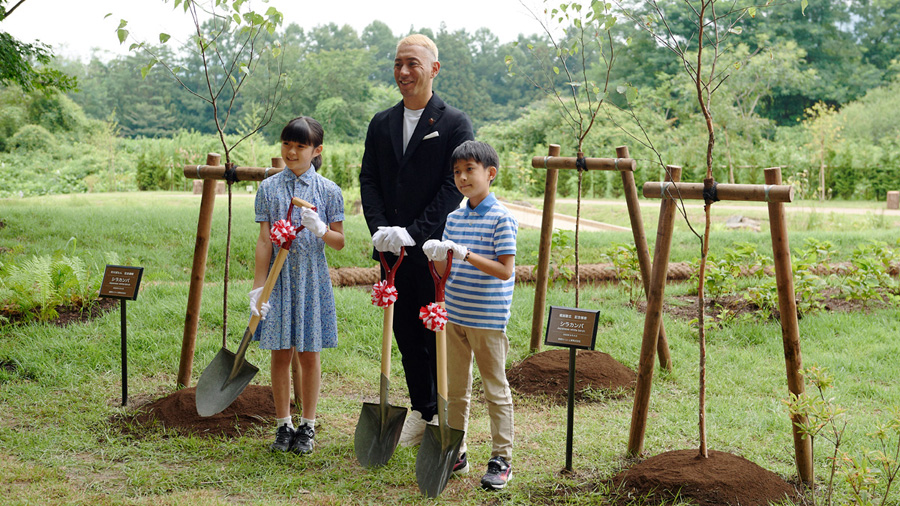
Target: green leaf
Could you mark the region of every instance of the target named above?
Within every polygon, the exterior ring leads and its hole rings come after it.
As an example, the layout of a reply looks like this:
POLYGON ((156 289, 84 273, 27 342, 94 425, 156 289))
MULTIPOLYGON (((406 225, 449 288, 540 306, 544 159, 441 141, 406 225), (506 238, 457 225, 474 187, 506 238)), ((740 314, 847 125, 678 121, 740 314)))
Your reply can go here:
POLYGON ((805 10, 808 6, 808 0, 801 0, 801 14, 805 15, 805 10))
POLYGON ((113 15, 111 14, 113 13, 107 13, 104 17, 103 19, 105 19, 113 15))
POLYGON ((627 87, 623 85, 619 85, 618 87, 617 85, 616 91, 620 94, 625 94, 627 90, 627 87))
POLYGON ((120 19, 120 23, 117 29, 121 29, 125 27, 128 23, 126 20, 122 19, 120 19))
POLYGON ((553 67, 553 72, 558 75, 560 72, 559 68, 556 66, 553 67))
POLYGON ((160 33, 159 36, 159 40, 161 44, 163 44, 167 42, 170 38, 170 35, 165 33, 160 33))
POLYGON ((738 35, 742 33, 743 29, 744 28, 737 26, 739 27, 732 27, 729 29, 729 33, 735 34, 738 35))
POLYGON ((241 18, 236 12, 232 17, 237 24, 240 25, 242 20, 241 19, 241 18))
POLYGON ((124 43, 127 38, 129 34, 129 30, 119 29, 118 28, 117 33, 118 39, 120 43, 120 44, 124 43))
POLYGON ((145 79, 154 65, 155 65, 156 61, 152 61, 146 65, 141 67, 141 73, 142 79, 145 79))
POLYGON ((748 14, 753 18, 755 18, 757 10, 756 8, 751 6, 751 7, 748 8, 748 14))

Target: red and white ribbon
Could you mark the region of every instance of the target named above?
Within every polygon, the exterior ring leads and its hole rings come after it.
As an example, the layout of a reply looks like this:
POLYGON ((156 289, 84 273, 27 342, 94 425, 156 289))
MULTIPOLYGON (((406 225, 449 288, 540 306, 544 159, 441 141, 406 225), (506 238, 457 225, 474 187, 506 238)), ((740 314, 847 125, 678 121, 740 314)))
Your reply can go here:
POLYGON ((275 246, 279 248, 283 246, 283 245, 292 241, 296 238, 296 229, 288 220, 283 219, 277 221, 272 225, 270 237, 275 246))
POLYGON ((394 303, 397 299, 397 290, 395 286, 387 284, 387 280, 383 280, 373 285, 372 300, 373 304, 380 307, 387 307, 394 303))
POLYGON ((445 309, 435 302, 433 302, 420 309, 419 317, 427 328, 432 331, 436 331, 443 330, 446 323, 448 314, 445 309))

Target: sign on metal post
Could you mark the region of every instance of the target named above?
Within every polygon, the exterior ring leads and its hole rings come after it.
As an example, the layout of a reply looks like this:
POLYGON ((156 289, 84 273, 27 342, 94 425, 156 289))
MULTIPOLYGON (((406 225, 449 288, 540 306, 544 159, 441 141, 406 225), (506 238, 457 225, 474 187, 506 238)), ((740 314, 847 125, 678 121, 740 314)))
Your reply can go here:
POLYGON ((121 349, 122 371, 122 406, 127 405, 127 347, 126 318, 126 300, 136 300, 143 271, 143 267, 136 267, 112 265, 107 264, 99 293, 100 297, 121 299, 121 349))
POLYGON ((594 349, 598 324, 598 317, 599 311, 555 306, 550 306, 547 328, 545 339, 545 345, 569 347, 569 362, 566 459, 565 470, 570 473, 573 471, 572 464, 574 416, 574 395, 576 371, 576 359, 577 349, 594 349))

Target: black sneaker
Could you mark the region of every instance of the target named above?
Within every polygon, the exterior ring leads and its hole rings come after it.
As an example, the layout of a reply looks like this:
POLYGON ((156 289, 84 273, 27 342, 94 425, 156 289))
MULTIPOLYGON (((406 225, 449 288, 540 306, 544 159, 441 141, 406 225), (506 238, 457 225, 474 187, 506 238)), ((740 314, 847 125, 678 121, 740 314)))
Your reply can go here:
POLYGON ((467 453, 461 453, 457 461, 454 465, 452 470, 452 474, 455 475, 465 474, 469 472, 469 466, 467 460, 467 453))
POLYGON ((486 490, 499 490, 504 488, 512 477, 511 466, 503 457, 497 456, 489 460, 487 473, 482 477, 481 482, 482 488, 486 490))
POLYGON ((276 434, 275 442, 270 445, 270 450, 274 452, 276 451, 285 452, 289 450, 292 441, 295 435, 295 430, 285 424, 283 424, 277 429, 276 434))
POLYGON ((314 445, 315 430, 307 424, 303 424, 294 432, 294 436, 290 445, 290 451, 297 454, 306 454, 312 452, 314 445))

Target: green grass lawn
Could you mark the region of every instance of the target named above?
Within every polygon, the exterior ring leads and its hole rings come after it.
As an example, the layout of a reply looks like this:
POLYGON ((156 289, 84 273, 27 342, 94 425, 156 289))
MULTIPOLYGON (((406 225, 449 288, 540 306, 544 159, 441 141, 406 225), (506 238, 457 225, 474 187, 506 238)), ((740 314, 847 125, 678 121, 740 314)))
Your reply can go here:
MULTIPOLYGON (((353 433, 362 403, 377 398, 382 312, 371 304, 366 287, 336 288, 340 347, 322 353, 323 387, 318 413, 320 446, 307 458, 272 454, 267 449, 274 432, 267 426, 236 439, 185 437, 157 428, 143 430, 143 437, 126 434, 111 419, 175 390, 200 196, 171 193, 126 193, 0 200, 0 263, 62 250, 73 236, 76 256, 117 252, 123 264, 145 267, 141 294, 127 305, 129 407, 121 407, 120 316, 117 309, 93 321, 61 328, 45 323, 0 326, 0 491, 4 504, 429 504, 607 504, 602 482, 624 466, 633 397, 580 403, 575 410, 574 476, 559 474, 565 463, 566 406, 515 394, 516 426, 513 481, 505 492, 490 495, 478 489, 478 480, 490 454, 490 432, 477 378, 468 440, 472 473, 452 481, 437 501, 422 498, 415 483, 415 449, 400 448, 386 467, 369 471, 358 466, 353 453, 353 433)), ((710 449, 738 454, 790 480, 796 477, 790 422, 784 402, 788 395, 780 325, 774 321, 743 320, 708 333, 707 423, 710 449)), ((826 366, 835 376, 834 402, 847 409, 844 449, 854 455, 876 448, 870 434, 900 405, 895 359, 900 353, 900 307, 836 315, 823 311, 800 320, 803 363, 826 366)), ((656 370, 644 447, 647 456, 697 446, 698 343, 695 329, 686 321, 664 318, 675 368, 670 374, 656 370)), ((595 348, 636 370, 644 319, 618 285, 581 286, 581 307, 599 310, 600 327, 595 348)), ((217 198, 193 372, 194 382, 221 346, 227 196, 217 198)), ((246 317, 257 225, 253 222, 253 196, 234 195, 229 302, 229 342, 236 347, 246 317)), ((792 246, 806 235, 835 241, 844 252, 872 237, 896 240, 897 230, 827 220, 814 229, 790 228, 792 246)), ((517 284, 510 328, 510 366, 528 356, 534 286, 517 284)), ((347 214, 347 248, 328 254, 330 266, 371 266, 368 236, 362 216, 347 214)), ((630 242, 630 234, 584 233, 581 246, 583 262, 599 261, 599 251, 613 242, 630 242)), ((768 233, 736 232, 716 229, 713 247, 743 241, 771 250, 768 233)), ((678 224, 671 261, 683 261, 699 256, 698 242, 678 224)), ((402 369, 395 346, 392 368, 392 404, 407 405, 402 369)), ((533 263, 538 231, 522 230, 519 240, 519 264, 533 263)), ((268 354, 251 347, 247 358, 261 369, 253 383, 268 384, 268 354)), ((549 291, 547 304, 573 306, 574 289, 558 287, 549 291)), ((823 441, 816 454, 816 476, 827 477, 829 451, 823 441)), ((666 295, 686 294, 692 288, 686 284, 671 284, 666 295)), ((847 487, 838 485, 838 502, 847 502, 847 487)))

